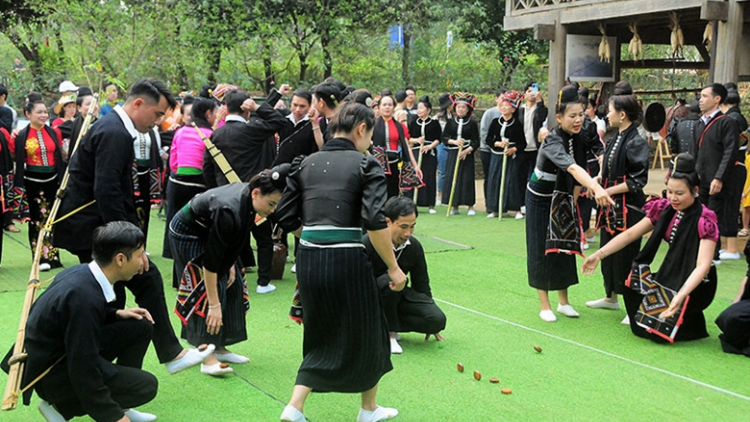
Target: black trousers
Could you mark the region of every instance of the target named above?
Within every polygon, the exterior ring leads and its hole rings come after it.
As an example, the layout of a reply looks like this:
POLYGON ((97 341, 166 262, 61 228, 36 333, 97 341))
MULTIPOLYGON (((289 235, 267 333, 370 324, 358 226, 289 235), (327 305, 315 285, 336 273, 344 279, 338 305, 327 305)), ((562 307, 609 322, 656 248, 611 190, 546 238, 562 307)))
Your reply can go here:
MULTIPOLYGON (((169 313, 167 308, 162 276, 154 263, 149 260, 149 270, 141 274, 137 274, 130 280, 126 282, 121 281, 114 284, 114 288, 117 298, 110 305, 120 309, 124 309, 126 299, 125 288, 131 291, 138 306, 149 311, 154 321, 153 334, 153 343, 160 363, 165 363, 174 359, 182 352, 183 348, 175 334, 169 319, 169 313)), ((78 257, 80 263, 92 262, 91 251, 71 252, 78 257)))
POLYGON ((387 322, 389 332, 417 332, 427 334, 434 334, 443 330, 446 325, 446 316, 429 296, 415 291, 409 287, 400 292, 392 291, 388 286, 381 286, 381 303, 387 322))
MULTIPOLYGON (((106 360, 102 365, 112 365, 104 372, 116 374, 104 381, 113 400, 119 404, 122 409, 132 408, 144 405, 154 399, 158 390, 158 381, 153 375, 140 369, 152 335, 152 324, 146 320, 127 319, 104 326, 102 332, 100 356, 106 360)), ((52 403, 66 420, 88 414, 79 399, 57 401, 52 403)), ((36 389, 40 397, 47 400, 46 391, 52 388, 59 390, 66 389, 73 390, 73 382, 69 379, 63 382, 58 378, 45 382, 44 377, 36 389)))

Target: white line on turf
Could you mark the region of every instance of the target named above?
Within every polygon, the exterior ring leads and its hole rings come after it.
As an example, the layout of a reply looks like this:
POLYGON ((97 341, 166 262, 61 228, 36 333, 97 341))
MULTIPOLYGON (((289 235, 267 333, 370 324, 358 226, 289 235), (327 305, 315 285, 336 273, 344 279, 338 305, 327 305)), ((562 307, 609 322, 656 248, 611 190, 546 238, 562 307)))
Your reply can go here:
POLYGON ((558 340, 577 346, 620 360, 648 369, 668 375, 706 388, 744 400, 750 401, 750 397, 697 380, 653 366, 646 364, 624 357, 574 341, 533 328, 529 327, 501 318, 453 303, 442 299, 434 298, 434 300, 456 308, 462 310, 516 327, 525 330, 549 337, 558 340))

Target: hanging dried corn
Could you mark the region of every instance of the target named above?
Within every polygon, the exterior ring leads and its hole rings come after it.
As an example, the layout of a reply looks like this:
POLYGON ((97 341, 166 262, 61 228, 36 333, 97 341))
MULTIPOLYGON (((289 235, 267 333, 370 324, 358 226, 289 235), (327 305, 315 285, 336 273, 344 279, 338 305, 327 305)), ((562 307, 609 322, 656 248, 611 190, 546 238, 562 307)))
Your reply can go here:
POLYGON ((712 43, 714 22, 713 21, 709 21, 706 26, 703 36, 703 44, 705 44, 706 45, 708 50, 710 51, 712 43))
POLYGON ((637 29, 637 25, 634 21, 633 23, 629 24, 629 28, 632 34, 633 32, 633 37, 630 42, 628 48, 628 53, 632 56, 634 61, 638 61, 639 56, 643 61, 643 43, 638 33, 637 29))
POLYGON ((671 31, 671 35, 670 40, 672 51, 672 57, 682 57, 682 51, 684 44, 684 38, 682 30, 679 24, 679 20, 678 16, 676 12, 670 12, 670 23, 669 27, 671 31))
POLYGON ((610 63, 610 48, 607 36, 604 27, 600 23, 599 30, 602 34, 602 38, 600 43, 598 52, 600 61, 610 63))

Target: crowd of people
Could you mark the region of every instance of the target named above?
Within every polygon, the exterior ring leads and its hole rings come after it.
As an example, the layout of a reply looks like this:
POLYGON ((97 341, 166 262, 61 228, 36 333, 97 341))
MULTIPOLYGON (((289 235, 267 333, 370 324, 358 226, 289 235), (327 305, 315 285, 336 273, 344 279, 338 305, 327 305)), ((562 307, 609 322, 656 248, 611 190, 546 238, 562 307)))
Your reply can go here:
MULTIPOLYGON (((38 93, 28 93, 23 111, 30 124, 18 131, 0 107, 0 176, 2 180, 3 226, 10 231, 14 222, 29 222, 29 244, 33 251, 66 170, 69 178, 52 236, 44 237, 39 270, 61 267, 59 249, 68 250, 81 264, 63 270, 30 312, 25 345, 29 353, 24 385, 52 367, 33 388, 42 399, 40 410, 49 422, 87 414, 98 421, 151 421, 157 417, 134 409, 156 397, 156 379, 140 368, 150 340, 169 374, 200 364, 200 373, 222 377, 250 359, 226 348, 247 339, 248 269, 257 267, 256 294, 270 294, 274 231, 294 236, 297 286, 289 317, 304 323, 303 359, 282 421, 304 422, 304 403, 311 392, 361 393, 360 422, 395 418, 398 410, 377 405, 377 387, 382 376, 393 369, 389 355, 403 353, 398 333, 418 332, 441 341, 447 318, 433 300, 424 249, 412 236, 421 206, 433 215, 437 204, 447 205, 449 214, 475 215, 475 152, 482 164, 487 218, 507 216, 525 220, 528 284, 539 293, 541 320, 555 322, 549 291, 558 291, 557 314, 577 318, 567 290, 578 282, 578 271, 591 275, 601 262, 605 297, 585 303, 590 308, 619 309, 618 294, 623 296, 632 333, 660 343, 708 337, 704 313, 716 293, 716 266, 724 259, 739 259, 736 242, 740 204, 747 196, 741 146, 747 123, 739 112, 737 87, 712 84, 704 87, 691 118, 684 103, 670 107, 664 128, 674 154, 664 197, 647 201, 649 142, 641 133, 644 111, 628 82, 618 82, 605 104, 606 115, 597 114, 602 94, 591 99, 587 90, 571 84, 560 90, 553 113, 548 113, 537 83, 529 82, 523 90, 501 89, 495 95, 496 105, 475 120, 476 96, 465 92, 441 95, 435 104, 410 86, 394 93, 384 89, 376 95, 329 78, 309 90, 282 85, 259 104, 242 88, 222 83, 174 96, 161 81, 149 78, 136 81, 121 100, 117 84, 107 82, 102 103, 96 103, 91 89, 63 81, 52 115, 38 93), (169 321, 169 306, 160 271, 146 253, 151 207, 166 202, 167 227, 162 236, 162 256, 173 260, 172 285, 177 291, 175 310, 183 325, 180 335, 194 348, 183 349, 169 321), (575 257, 597 240, 592 231, 600 231, 600 247, 578 268, 575 257), (656 273, 649 270, 662 240, 668 243, 667 258, 656 273), (126 289, 139 307, 125 310, 126 289), (90 327, 84 334, 70 329, 73 323, 90 327), (720 236, 727 237, 727 251, 720 250, 720 236), (50 316, 59 307, 67 317, 50 316), (642 237, 653 233, 641 249, 642 237)), ((734 304, 718 318, 724 351, 750 355, 746 280, 734 304)), ((0 86, 1 107, 8 91, 0 86)))

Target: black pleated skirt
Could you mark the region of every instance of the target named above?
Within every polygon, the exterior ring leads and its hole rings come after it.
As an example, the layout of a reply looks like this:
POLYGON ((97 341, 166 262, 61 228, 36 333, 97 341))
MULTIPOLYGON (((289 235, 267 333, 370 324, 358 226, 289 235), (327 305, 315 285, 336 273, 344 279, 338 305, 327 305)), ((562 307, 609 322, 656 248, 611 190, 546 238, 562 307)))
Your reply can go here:
MULTIPOLYGON (((465 159, 460 162, 456 184, 456 192, 453 199, 452 206, 457 207, 462 205, 469 206, 474 206, 476 199, 475 188, 474 165, 474 154, 470 153, 465 159)), ((446 161, 446 172, 441 192, 442 196, 441 201, 445 205, 449 204, 456 163, 458 155, 458 149, 448 149, 448 157, 446 161)))
MULTIPOLYGON (((608 297, 613 293, 619 294, 623 294, 627 288, 624 283, 628 278, 632 268, 633 260, 640 251, 641 243, 640 239, 629 244, 619 251, 605 258, 601 262, 601 267, 604 283, 605 292, 608 297)), ((613 235, 603 229, 600 232, 600 249, 622 232, 617 232, 613 235)))
POLYGON ((550 221, 551 196, 554 190, 554 183, 546 182, 537 182, 533 180, 528 183, 528 190, 526 196, 526 223, 527 263, 528 283, 533 288, 547 291, 562 290, 578 283, 578 275, 575 256, 561 253, 555 253, 545 254, 545 240, 550 221))
POLYGON ((367 391, 376 386, 383 375, 391 370, 389 336, 372 267, 363 247, 321 248, 301 245, 297 257, 297 275, 304 316, 303 360, 298 372, 296 384, 309 387, 318 392, 334 392, 355 393, 367 391))
MULTIPOLYGON (((246 322, 245 315, 246 310, 244 296, 245 286, 239 266, 235 266, 235 282, 228 288, 228 274, 218 274, 218 290, 222 313, 222 327, 219 333, 214 335, 208 334, 205 318, 197 314, 192 315, 182 330, 182 338, 186 339, 191 345, 196 346, 203 344, 214 344, 218 348, 247 340, 246 322)), ((178 217, 172 220, 170 227, 170 237, 172 252, 176 266, 183 270, 190 261, 198 263, 205 250, 206 240, 202 238, 201 233, 190 227, 178 217)))
MULTIPOLYGON (((519 177, 520 164, 519 166, 520 157, 515 158, 508 156, 506 164, 507 164, 505 185, 503 199, 503 212, 512 211, 520 211, 524 195, 518 188, 525 190, 525 176, 519 177)), ((503 154, 492 154, 487 184, 486 208, 488 212, 498 212, 499 200, 499 193, 503 170, 503 154)))

